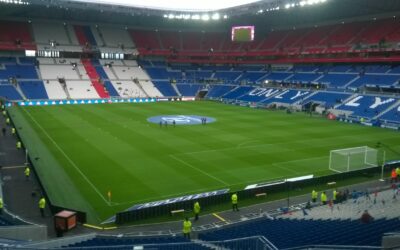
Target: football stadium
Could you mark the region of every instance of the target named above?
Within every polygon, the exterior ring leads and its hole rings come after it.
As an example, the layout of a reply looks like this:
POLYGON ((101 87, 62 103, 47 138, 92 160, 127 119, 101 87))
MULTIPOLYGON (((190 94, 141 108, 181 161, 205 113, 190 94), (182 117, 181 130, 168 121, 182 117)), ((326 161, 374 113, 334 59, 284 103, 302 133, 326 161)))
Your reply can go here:
POLYGON ((0 0, 0 178, 0 249, 245 249, 400 249, 400 2, 395 0, 266 0, 198 1, 50 0, 0 0))

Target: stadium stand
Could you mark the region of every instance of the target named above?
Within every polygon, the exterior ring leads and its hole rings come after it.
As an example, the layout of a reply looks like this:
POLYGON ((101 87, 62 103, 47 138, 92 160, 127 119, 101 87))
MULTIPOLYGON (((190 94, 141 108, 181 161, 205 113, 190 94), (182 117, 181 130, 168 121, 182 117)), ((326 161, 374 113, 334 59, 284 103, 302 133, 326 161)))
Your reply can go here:
POLYGON ((49 99, 48 94, 47 96, 46 90, 42 81, 21 81, 18 83, 26 98, 29 99, 33 100, 38 99, 49 99))
POLYGON ((154 80, 153 82, 155 87, 161 92, 163 96, 178 96, 178 94, 173 87, 169 81, 159 81, 154 80))
MULTIPOLYGON (((134 47, 134 45, 126 29, 124 29, 121 27, 99 26, 98 29, 99 36, 104 40, 105 46, 110 47, 132 48, 134 47)), ((99 42, 96 43, 99 44, 99 42)))
POLYGON ((313 95, 311 95, 305 98, 304 99, 302 103, 304 105, 310 102, 319 103, 325 106, 326 107, 334 107, 334 105, 340 104, 351 96, 351 94, 345 93, 329 92, 323 91, 319 91, 319 92, 313 95))
POLYGON ((311 94, 311 92, 309 91, 295 90, 284 90, 278 94, 263 101, 263 103, 267 104, 274 103, 281 103, 292 104, 299 101, 303 101, 307 96, 311 94))
POLYGON ((21 95, 16 89, 13 85, 9 84, 0 84, 0 96, 9 100, 15 101, 16 100, 21 100, 23 99, 21 95))
POLYGON ((44 84, 45 89, 49 99, 57 100, 58 99, 67 99, 67 95, 63 87, 58 81, 54 80, 46 80, 44 84))
POLYGON ((0 21, 0 30, 2 31, 0 35, 0 49, 7 50, 18 49, 16 50, 23 49, 34 49, 37 47, 33 44, 33 40, 27 23, 22 22, 4 21, 0 21))
POLYGON ((218 98, 229 92, 235 88, 237 86, 227 85, 213 85, 209 90, 206 96, 208 98, 218 98))
POLYGON ((390 97, 369 96, 365 95, 358 95, 339 106, 335 109, 342 110, 352 111, 352 116, 357 116, 371 119, 387 109, 398 101, 398 99, 390 97))
POLYGON ((54 42, 54 45, 58 44, 61 45, 71 45, 73 44, 78 45, 77 40, 75 34, 71 33, 67 34, 67 27, 61 22, 56 22, 36 21, 31 24, 32 25, 33 33, 35 38, 35 42, 39 44, 43 44, 51 48, 51 42, 54 42))
POLYGON ((178 89, 182 96, 196 96, 197 92, 202 89, 202 86, 204 85, 198 84, 178 84, 176 85, 178 89))
POLYGON ((199 238, 206 241, 221 240, 231 239, 253 235, 265 235, 275 245, 280 249, 310 245, 336 245, 359 246, 380 246, 382 237, 385 232, 395 231, 400 229, 400 222, 398 218, 396 201, 392 202, 393 191, 389 190, 378 193, 377 203, 373 201, 373 197, 368 201, 361 191, 354 198, 350 199, 344 203, 333 206, 333 210, 327 205, 315 207, 308 211, 306 216, 301 208, 296 212, 285 214, 280 216, 261 219, 218 230, 212 232, 200 234, 199 238), (362 212, 366 209, 374 217, 373 221, 367 224, 361 223, 360 219, 362 212))
POLYGON ((89 59, 83 59, 81 60, 87 75, 92 83, 92 84, 100 98, 109 98, 110 96, 105 86, 100 82, 101 80, 101 78, 97 72, 96 68, 94 67, 89 59))

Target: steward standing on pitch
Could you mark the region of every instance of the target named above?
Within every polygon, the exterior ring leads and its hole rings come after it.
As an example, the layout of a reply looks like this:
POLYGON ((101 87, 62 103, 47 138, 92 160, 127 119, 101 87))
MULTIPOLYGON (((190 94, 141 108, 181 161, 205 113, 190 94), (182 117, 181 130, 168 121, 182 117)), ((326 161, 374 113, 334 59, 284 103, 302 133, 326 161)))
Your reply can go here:
POLYGON ((231 199, 232 203, 232 207, 233 211, 239 211, 238 206, 238 197, 236 193, 234 193, 233 195, 232 193, 231 199))
POLYGON ((184 237, 190 240, 190 235, 192 227, 192 224, 188 218, 186 217, 183 223, 183 233, 184 237))
POLYGON ((195 216, 195 220, 196 222, 199 218, 199 214, 201 209, 200 205, 198 201, 197 200, 194 204, 194 208, 193 209, 195 216))

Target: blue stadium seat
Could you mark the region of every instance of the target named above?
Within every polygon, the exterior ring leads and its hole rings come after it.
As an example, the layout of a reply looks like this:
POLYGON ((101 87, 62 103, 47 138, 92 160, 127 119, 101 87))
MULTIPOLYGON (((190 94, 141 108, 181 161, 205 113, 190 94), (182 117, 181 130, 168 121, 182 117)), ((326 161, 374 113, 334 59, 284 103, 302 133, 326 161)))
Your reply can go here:
POLYGON ((18 92, 13 85, 5 85, 1 84, 0 87, 0 96, 5 98, 9 100, 21 100, 23 99, 21 95, 18 92))
POLYGON ((339 110, 353 111, 352 116, 358 116, 368 118, 372 118, 378 115, 385 110, 396 103, 399 99, 388 97, 371 96, 363 95, 358 95, 345 103, 336 108, 339 110))
POLYGON ((182 96, 196 96, 197 92, 202 89, 203 85, 201 84, 178 84, 176 85, 179 91, 182 96))
POLYGON ((321 91, 319 92, 304 99, 304 100, 302 104, 306 104, 310 102, 317 102, 322 104, 326 107, 332 107, 336 104, 340 104, 352 95, 347 93, 329 92, 321 91))
POLYGON ((279 103, 294 104, 295 102, 304 100, 306 97, 312 93, 311 91, 299 90, 284 90, 278 94, 263 101, 261 102, 266 104, 275 103, 273 102, 279 103))
POLYGON ((43 81, 23 81, 19 82, 19 85, 24 94, 27 99, 35 100, 36 99, 48 99, 48 96, 46 90, 44 86, 43 81))
POLYGON ((170 82, 168 81, 153 81, 154 84, 157 89, 165 96, 178 96, 178 95, 175 90, 172 86, 170 82))
POLYGON ((242 86, 238 87, 232 91, 223 96, 222 97, 222 98, 227 99, 236 99, 241 96, 247 93, 253 89, 255 88, 253 87, 245 86, 242 86))
POLYGON ((227 85, 214 85, 208 92, 206 96, 208 98, 218 98, 224 95, 236 87, 237 86, 227 85))
POLYGON ((208 241, 234 239, 234 238, 247 237, 254 235, 263 235, 279 248, 287 248, 306 245, 316 245, 320 244, 327 245, 345 245, 380 246, 382 235, 386 232, 394 231, 400 229, 400 221, 397 219, 386 220, 382 219, 374 221, 368 224, 363 224, 358 221, 344 220, 300 220, 278 219, 275 220, 264 219, 208 233, 200 234, 200 239, 208 241))

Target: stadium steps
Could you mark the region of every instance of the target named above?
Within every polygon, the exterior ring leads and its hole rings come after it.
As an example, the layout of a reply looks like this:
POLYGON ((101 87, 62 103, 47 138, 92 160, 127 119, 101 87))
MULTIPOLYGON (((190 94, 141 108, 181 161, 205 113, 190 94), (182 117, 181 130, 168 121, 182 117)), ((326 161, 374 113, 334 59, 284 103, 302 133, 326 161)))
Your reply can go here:
POLYGON ((108 92, 106 91, 104 86, 99 81, 100 77, 97 72, 95 68, 89 59, 82 59, 82 62, 88 76, 100 98, 110 98, 110 96, 108 92))
POLYGON ((182 95, 176 85, 176 83, 173 83, 171 84, 174 89, 178 95, 178 96, 182 96, 182 95))
POLYGON ((379 117, 383 116, 385 114, 395 108, 400 104, 400 100, 399 100, 385 110, 372 118, 374 120, 379 119, 379 117))
POLYGON ((236 86, 236 87, 225 93, 221 96, 219 97, 222 98, 232 92, 239 88, 240 88, 240 86, 236 86))
POLYGON ((306 100, 319 93, 319 91, 315 91, 310 94, 293 103, 292 105, 296 105, 300 104, 305 100, 306 100))
POLYGON ((326 33, 324 38, 321 39, 318 43, 318 45, 326 47, 327 41, 326 41, 330 36, 330 35, 335 33, 339 28, 340 30, 340 26, 339 25, 337 26, 333 29, 330 29, 328 33, 326 33))
POLYGON ((17 83, 15 87, 17 91, 21 96, 23 99, 24 100, 26 100, 27 99, 20 86, 18 80, 17 83))
POLYGON ((115 71, 113 67, 110 67, 109 69, 111 73, 112 73, 116 80, 121 80, 118 75, 115 71))
POLYGON ((69 32, 68 26, 66 25, 64 25, 65 34, 66 34, 69 44, 73 44, 70 33, 69 32))
POLYGON ((158 32, 156 32, 156 35, 157 41, 160 47, 160 49, 165 49, 161 40, 160 33, 158 32))
POLYGON ((346 103, 356 97, 358 94, 354 94, 348 97, 348 98, 344 100, 340 103, 335 105, 333 109, 336 109, 343 104, 346 103))
POLYGON ((93 27, 92 30, 93 34, 96 40, 97 40, 96 37, 100 39, 100 41, 102 44, 102 46, 107 46, 107 45, 101 31, 97 25, 93 31, 93 27), (97 31, 97 35, 95 34, 97 31))
POLYGON ((150 95, 145 91, 143 87, 140 83, 140 81, 134 81, 134 82, 137 86, 146 96, 146 97, 150 97, 150 95))
POLYGON ((279 41, 278 41, 272 49, 275 50, 281 46, 281 45, 286 39, 289 35, 289 32, 286 32, 285 36, 279 41))
MULTIPOLYGON (((313 81, 313 82, 317 82, 326 75, 322 74, 318 77, 318 78, 313 81)), ((314 70, 314 72, 315 72, 315 71, 314 70)))
POLYGON ((358 76, 356 77, 343 86, 341 87, 345 89, 354 82, 358 80, 360 77, 361 76, 358 76))
POLYGON ((41 72, 38 66, 35 66, 35 69, 39 79, 43 79, 42 76, 41 72))
POLYGON ((209 249, 218 250, 230 250, 227 248, 223 248, 225 247, 218 246, 209 242, 198 239, 194 239, 196 240, 192 240, 192 242, 205 247, 209 249))
POLYGON ((78 76, 81 81, 82 79, 82 71, 81 73, 78 67, 75 67, 75 71, 78 76))

